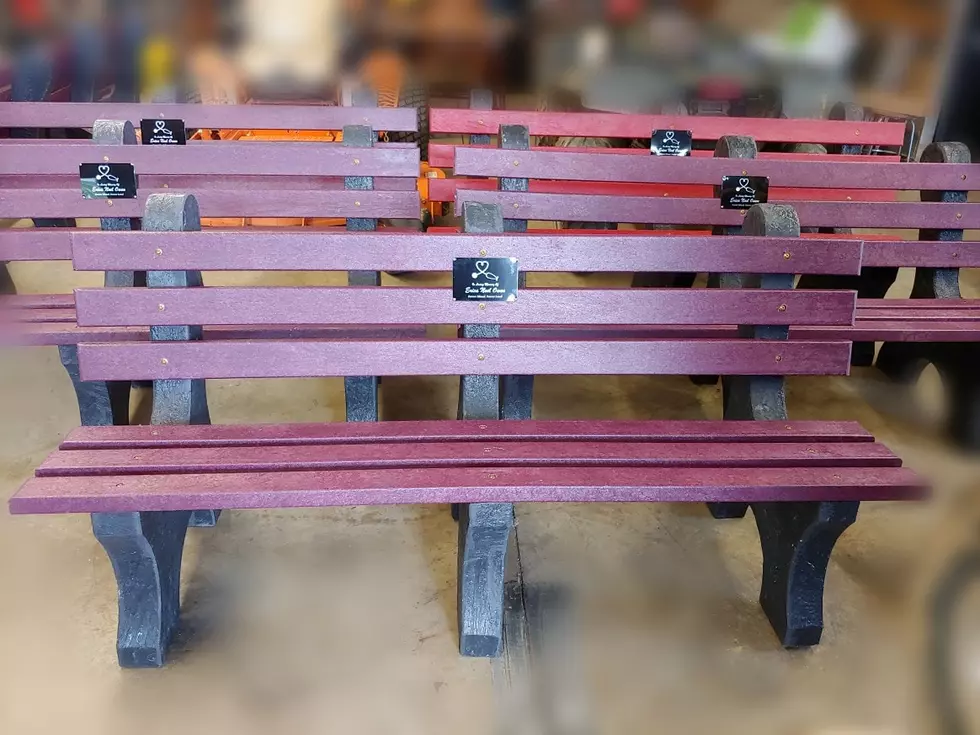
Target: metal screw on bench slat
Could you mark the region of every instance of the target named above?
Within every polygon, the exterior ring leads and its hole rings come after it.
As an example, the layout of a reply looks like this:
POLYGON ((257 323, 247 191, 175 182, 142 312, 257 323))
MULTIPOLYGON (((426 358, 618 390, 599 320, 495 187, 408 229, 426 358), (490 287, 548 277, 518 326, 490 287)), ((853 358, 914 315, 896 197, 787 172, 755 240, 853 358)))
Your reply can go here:
POLYGON ((359 165, 360 163, 360 159, 356 158, 353 159, 353 164, 355 165, 359 165))
POLYGON ((777 355, 775 358, 776 363, 777 362, 781 362, 782 361, 782 357, 781 355, 777 355))
POLYGON ((520 164, 519 160, 514 160, 513 163, 514 166, 516 167, 520 165, 520 164))
POLYGON ((111 200, 107 200, 107 206, 111 207, 113 206, 113 202, 111 200))
POLYGON ((104 161, 108 162, 110 159, 110 157, 108 156, 104 156, 103 159, 104 161))
POLYGON ((480 255, 482 256, 486 256, 488 251, 485 249, 481 249, 480 251, 480 255))
POLYGON ((778 307, 778 311, 780 312, 784 312, 787 310, 787 306, 786 304, 782 304, 778 307))
POLYGON ((163 254, 163 250, 159 248, 158 248, 154 250, 155 254, 155 255, 159 256, 163 254))
POLYGON ((167 358, 161 358, 161 364, 163 365, 167 365, 169 362, 167 358))
POLYGON ((166 306, 162 303, 161 303, 159 304, 158 305, 158 310, 161 311, 165 311, 166 306))
POLYGON ((957 219, 962 219, 962 213, 957 213, 956 216, 957 219))
POLYGON ((783 255, 784 259, 788 259, 787 260, 791 258, 791 253, 788 251, 787 251, 783 253, 783 255))
POLYGON ((478 360, 483 361, 486 359, 484 354, 479 354, 478 356, 478 360))

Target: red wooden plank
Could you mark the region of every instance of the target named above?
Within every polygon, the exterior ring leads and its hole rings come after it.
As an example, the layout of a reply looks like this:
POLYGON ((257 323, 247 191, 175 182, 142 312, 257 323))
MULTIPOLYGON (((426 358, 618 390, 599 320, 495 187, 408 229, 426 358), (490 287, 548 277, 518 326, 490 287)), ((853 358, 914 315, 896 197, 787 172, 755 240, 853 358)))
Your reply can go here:
MULTIPOLYGON (((351 217, 419 219, 420 201, 417 191, 260 191, 230 190, 202 190, 194 193, 204 217, 351 217)), ((82 198, 80 189, 59 189, 37 190, 4 190, 0 196, 0 218, 41 217, 142 217, 147 196, 154 193, 174 193, 169 189, 140 189, 137 198, 108 200, 82 198)))
POLYGON ((638 246, 635 236, 607 232, 599 236, 580 236, 572 232, 522 235, 338 233, 263 231, 213 231, 194 233, 106 232, 79 232, 70 236, 75 270, 369 270, 448 271, 455 257, 517 257, 522 271, 570 271, 609 272, 661 271, 858 274, 862 263, 862 241, 738 237, 720 238, 709 235, 649 237, 638 246))
POLYGON ((503 468, 496 469, 460 468, 295 472, 161 476, 148 475, 71 478, 34 478, 23 485, 8 503, 11 513, 117 512, 219 508, 313 507, 344 505, 377 505, 407 503, 494 502, 647 502, 892 500, 922 498, 926 494, 922 481, 906 468, 849 468, 783 469, 629 468, 503 468))
POLYGON ((581 441, 598 442, 721 442, 872 442, 874 437, 857 422, 801 421, 780 422, 687 420, 629 420, 461 421, 398 421, 363 423, 321 423, 181 426, 159 425, 76 427, 60 445, 61 450, 219 447, 247 447, 376 443, 477 442, 581 441))
MULTIPOLYGON (((253 191, 290 190, 344 191, 344 178, 335 176, 277 175, 152 175, 140 174, 139 185, 141 189, 169 189, 180 192, 193 193, 208 189, 253 191)), ((0 178, 0 194, 9 189, 70 189, 75 191, 79 189, 78 171, 73 175, 13 175, 0 178)), ((375 177, 375 191, 415 191, 418 181, 414 178, 397 178, 375 177)))
POLYGON ((0 310, 0 323, 16 322, 25 323, 36 323, 40 322, 57 323, 73 323, 75 319, 75 309, 60 309, 46 308, 36 309, 32 308, 24 309, 8 309, 0 310))
POLYGON ((612 156, 600 153, 518 151, 464 147, 457 150, 455 174, 464 176, 513 177, 569 181, 593 181, 704 185, 719 184, 724 175, 768 176, 771 186, 783 187, 849 189, 972 190, 980 186, 980 167, 972 164, 902 163, 877 162, 868 158, 866 162, 755 160, 716 158, 690 158, 666 156, 612 156))
POLYGON ((274 143, 229 143, 186 146, 85 146, 56 144, 5 145, 0 160, 0 175, 78 175, 79 164, 107 161, 131 163, 138 174, 177 175, 207 175, 224 173, 230 175, 362 176, 417 178, 419 174, 419 151, 413 148, 380 146, 368 149, 347 148, 339 144, 299 142, 278 142, 274 143))
POLYGON ((0 231, 0 261, 26 261, 71 260, 71 232, 64 229, 51 229, 15 228, 0 231))
POLYGON ((855 292, 710 289, 523 289, 515 302, 484 303, 455 301, 447 288, 279 287, 208 287, 195 289, 77 289, 76 298, 79 324, 86 326, 155 326, 196 324, 227 325, 290 324, 550 324, 851 324, 857 299, 855 292))
MULTIPOLYGON (((456 149, 466 147, 481 148, 492 148, 496 146, 476 146, 465 143, 445 143, 434 141, 430 143, 428 163, 433 167, 450 169, 454 168, 456 149)), ((760 151, 758 158, 770 160, 811 160, 862 161, 867 160, 865 155, 794 153, 760 151)), ((532 146, 532 150, 542 151, 591 152, 619 155, 650 156, 649 150, 641 148, 601 148, 579 147, 561 148, 550 146, 532 146)), ((890 154, 875 154, 874 161, 901 161, 901 156, 890 154)), ((714 152, 710 150, 694 150, 691 155, 696 158, 713 157, 714 152)))
MULTIPOLYGON (((526 220, 550 220, 596 222, 625 222, 654 224, 738 226, 744 215, 739 210, 722 210, 717 199, 663 199, 640 197, 573 196, 503 192, 460 191, 457 196, 456 208, 458 214, 464 202, 476 201, 500 205, 506 218, 526 220)), ((907 229, 980 229, 980 204, 964 204, 908 202, 871 203, 857 202, 793 202, 803 227, 845 227, 907 229)))
POLYGON ((876 122, 854 122, 819 120, 682 116, 632 115, 609 113, 563 113, 505 110, 431 109, 430 114, 430 131, 440 133, 483 134, 497 135, 501 125, 523 125, 528 127, 531 135, 633 138, 649 138, 653 129, 691 130, 697 140, 715 140, 726 135, 740 135, 752 137, 759 141, 793 143, 849 144, 899 146, 904 143, 905 127, 902 123, 876 122))
POLYGON ((81 344, 79 348, 82 380, 149 380, 162 379, 282 377, 336 377, 366 375, 505 375, 509 374, 674 375, 708 374, 725 375, 813 375, 848 374, 851 344, 844 342, 777 342, 752 340, 652 341, 561 341, 515 342, 486 340, 288 341, 247 341, 113 344, 81 344))
POLYGON ((370 444, 203 448, 184 448, 129 450, 55 451, 36 470, 37 477, 143 474, 205 474, 223 472, 250 472, 373 469, 421 467, 618 466, 675 467, 899 467, 902 461, 881 444, 868 442, 818 444, 812 443, 757 443, 713 444, 706 453, 704 443, 688 443, 536 442, 495 444, 481 441, 464 443, 393 444, 370 444))
POLYGON ((130 120, 138 130, 142 119, 157 118, 182 119, 189 128, 273 129, 310 130, 340 130, 347 125, 370 125, 377 131, 412 132, 417 131, 417 112, 409 108, 350 108, 320 105, 239 105, 87 103, 8 102, 0 104, 0 127, 73 128, 89 128, 99 119, 130 120))
MULTIPOLYGON (((545 181, 532 179, 529 183, 529 190, 533 193, 576 194, 615 196, 680 197, 693 198, 711 198, 715 187, 706 185, 625 184, 601 181, 545 181)), ((897 192, 888 190, 789 188, 774 187, 770 192, 771 198, 786 201, 844 201, 895 201, 897 192)), ((428 201, 453 202, 458 189, 493 191, 498 189, 497 179, 434 179, 429 182, 428 201)))

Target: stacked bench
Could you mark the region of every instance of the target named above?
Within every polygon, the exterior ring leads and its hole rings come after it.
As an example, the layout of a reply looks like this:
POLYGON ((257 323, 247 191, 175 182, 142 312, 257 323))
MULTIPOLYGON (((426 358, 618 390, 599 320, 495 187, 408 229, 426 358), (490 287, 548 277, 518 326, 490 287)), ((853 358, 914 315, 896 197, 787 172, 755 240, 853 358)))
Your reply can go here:
MULTIPOLYGON (((859 297, 856 322, 844 328, 794 328, 791 337, 853 340, 862 353, 855 355, 858 364, 871 364, 875 342, 884 342, 876 364, 889 375, 907 377, 932 361, 950 382, 952 401, 951 433, 964 445, 980 445, 980 383, 975 379, 976 351, 980 313, 979 302, 960 298, 957 269, 980 265, 980 250, 963 240, 963 230, 980 227, 980 205, 967 203, 967 193, 980 187, 980 168, 971 164, 967 148, 958 144, 933 144, 924 152, 921 164, 872 160, 777 160, 757 158, 754 140, 731 136, 720 140, 715 159, 618 156, 585 152, 461 148, 456 151, 456 174, 484 177, 512 177, 519 172, 525 183, 501 191, 459 190, 456 211, 473 202, 498 205, 519 229, 530 220, 564 220, 698 226, 726 235, 738 234, 748 212, 722 209, 717 198, 636 197, 535 192, 526 181, 573 182, 600 180, 638 184, 687 184, 716 187, 725 175, 769 177, 773 193, 769 201, 779 201, 781 189, 842 191, 839 200, 792 200, 803 228, 815 230, 806 236, 864 240, 863 270, 861 276, 803 276, 802 287, 856 289, 859 297), (916 281, 910 299, 881 300, 894 282, 898 267, 916 267, 916 281), (920 192, 921 202, 861 201, 860 193, 869 189, 920 192), (851 234, 851 228, 884 228, 914 231, 914 241, 851 234)), ((509 416, 530 418, 529 380, 515 389, 509 416)), ((635 285, 690 285, 694 276, 666 278, 637 274, 635 285)), ((658 247, 659 232, 629 233, 638 248, 658 247)), ((505 129, 504 138, 528 140, 527 128, 505 129)), ((541 335, 542 329, 517 329, 530 339, 541 335)), ((796 244, 787 244, 786 259, 794 259, 796 244)))
POLYGON ((861 242, 796 241, 792 263, 784 258, 785 240, 800 235, 791 207, 758 206, 744 216, 746 238, 676 239, 669 248, 638 248, 633 238, 506 235, 500 204, 469 203, 463 208, 465 234, 313 233, 198 232, 200 211, 194 196, 156 193, 147 200, 143 232, 114 232, 72 241, 76 268, 148 270, 148 289, 81 289, 76 293, 77 321, 84 329, 150 328, 152 341, 80 344, 81 377, 88 381, 154 380, 156 405, 152 425, 84 427, 72 433, 9 502, 13 513, 91 513, 95 534, 112 560, 119 587, 118 656, 122 666, 161 666, 178 619, 180 558, 189 517, 201 508, 265 508, 436 502, 459 504, 459 635, 463 655, 488 656, 500 653, 506 547, 514 522, 513 503, 567 501, 752 503, 763 543, 764 569, 760 602, 784 646, 812 646, 820 639, 824 574, 835 539, 854 521, 860 501, 920 498, 923 484, 893 455, 855 424, 788 421, 781 396, 783 375, 845 374, 849 369, 850 343, 845 339, 785 339, 787 327, 848 329, 853 323, 855 296, 851 291, 793 291, 793 273, 858 273, 861 242), (460 421, 233 426, 208 426, 204 380, 223 378, 352 376, 461 375, 460 421), (524 271, 608 270, 610 262, 625 270, 753 270, 715 290, 522 289, 514 302, 455 301, 449 288, 267 288, 202 287, 201 270, 452 270, 455 258, 515 257, 524 271), (500 421, 503 374, 684 374, 717 372, 732 381, 725 416, 759 417, 764 404, 772 421, 500 421), (387 336, 353 340, 303 336, 286 339, 202 339, 202 327, 259 330, 285 326, 463 324, 459 339, 387 336), (504 328, 541 324, 558 329, 601 328, 584 339, 554 335, 538 341, 508 340, 504 328), (624 321, 648 330, 679 330, 669 336, 621 338, 601 331, 624 321), (727 325, 733 321, 748 327, 722 338, 701 331, 701 325, 727 325))
MULTIPOLYGON (((497 183, 492 179, 463 173, 455 167, 457 150, 473 147, 488 147, 502 126, 525 126, 531 139, 568 137, 616 139, 625 146, 608 148, 560 148, 536 145, 532 149, 556 152, 584 152, 650 157, 649 149, 628 147, 631 139, 649 139, 654 130, 690 130, 696 144, 713 143, 724 136, 746 136, 768 146, 759 156, 776 160, 795 160, 803 156, 827 156, 827 150, 833 151, 830 161, 860 160, 858 155, 865 145, 902 148, 906 127, 900 123, 863 122, 842 119, 814 120, 731 118, 575 112, 547 112, 477 109, 489 105, 489 96, 474 92, 471 109, 431 109, 429 130, 434 134, 462 136, 469 141, 465 144, 432 142, 429 149, 429 165, 454 170, 454 178, 430 182, 429 199, 438 202, 453 202, 458 189, 493 191, 497 183)), ((573 181, 530 178, 530 191, 535 193, 580 194, 615 196, 667 196, 712 197, 712 186, 677 182, 627 182, 595 176, 591 179, 573 181)), ((784 200, 828 198, 834 195, 833 190, 791 188, 782 192, 784 200)), ((864 201, 887 201, 894 198, 891 192, 868 190, 852 193, 864 201)), ((839 117, 850 117, 848 107, 838 106, 839 117)), ((711 155, 711 150, 693 150, 693 156, 711 155)), ((898 156, 882 155, 880 160, 898 160, 898 156)))
MULTIPOLYGON (((420 206, 415 184, 419 169, 418 150, 406 145, 374 145, 377 135, 372 126, 347 125, 344 144, 266 143, 206 143, 178 147, 138 146, 131 121, 97 121, 93 141, 55 142, 3 142, 0 147, 0 218, 51 216, 62 218, 100 217, 101 230, 65 228, 6 229, 0 232, 0 270, 6 287, 0 310, 0 345, 59 345, 63 361, 75 383, 83 424, 126 423, 129 383, 92 384, 78 382, 75 344, 87 340, 146 340, 146 328, 95 330, 76 324, 73 295, 16 295, 5 261, 70 259, 72 242, 101 237, 105 231, 138 229, 147 197, 179 187, 196 192, 204 213, 213 216, 285 216, 346 218, 348 230, 374 230, 379 218, 418 219, 420 206), (132 163, 140 185, 135 199, 83 199, 79 189, 78 164, 104 161, 132 163)), ((377 111, 366 108, 333 108, 331 121, 367 120, 379 124, 405 117, 402 110, 377 111)), ((65 123, 57 108, 85 107, 81 105, 30 105, 35 125, 65 123)), ((146 283, 143 271, 111 269, 105 283, 114 286, 137 286, 146 283)), ((131 114, 187 114, 207 109, 200 106, 132 106, 131 114)), ((282 109, 242 108, 243 114, 266 123, 281 119, 282 109)), ((2 105, 3 122, 21 124, 24 106, 2 105)), ((381 276, 374 271, 351 274, 355 283, 377 286, 381 276)), ((331 330, 334 336, 363 334, 363 330, 331 330)), ((240 337, 259 337, 263 334, 245 330, 240 337)), ((86 115, 107 109, 96 104, 86 115)), ((283 334, 282 330, 271 329, 264 334, 283 334)), ((267 234, 273 242, 281 231, 267 234)), ((194 122, 208 121, 206 114, 194 122)))

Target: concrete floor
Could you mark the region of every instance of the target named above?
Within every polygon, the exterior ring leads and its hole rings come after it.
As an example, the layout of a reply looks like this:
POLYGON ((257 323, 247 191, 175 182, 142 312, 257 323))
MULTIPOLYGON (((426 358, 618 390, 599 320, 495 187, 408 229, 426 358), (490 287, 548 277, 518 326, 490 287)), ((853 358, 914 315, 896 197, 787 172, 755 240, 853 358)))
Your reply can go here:
MULTIPOLYGON (((925 504, 867 504, 838 545, 828 574, 824 643, 812 651, 782 652, 756 602, 762 563, 753 520, 716 522, 699 506, 678 504, 520 506, 520 550, 531 628, 532 667, 519 655, 501 662, 461 659, 455 651, 455 527, 445 506, 227 512, 215 529, 190 531, 183 569, 183 625, 167 669, 123 672, 114 664, 115 588, 111 569, 84 516, 0 517, 0 733, 38 733, 406 733, 916 733, 932 731, 922 677, 923 602, 928 585, 955 549, 975 541, 977 462, 950 449, 937 434, 940 417, 926 378, 914 392, 886 384, 870 369, 849 378, 791 379, 789 398, 793 419, 857 419, 936 484, 936 500, 925 504)), ((74 395, 53 348, 0 353, 0 493, 8 497, 78 420, 74 395)), ((694 386, 685 378, 540 378, 534 407, 537 418, 719 418, 721 396, 716 388, 694 386)), ((207 386, 214 423, 343 420, 343 394, 340 380, 216 381, 207 386)), ((389 419, 454 417, 456 380, 417 378, 384 381, 384 416, 389 419)), ((63 292, 73 285, 98 284, 98 277, 73 274, 67 264, 17 264, 12 272, 22 292, 63 292)), ((336 275, 260 276, 241 273, 233 283, 338 283, 336 275)), ((614 278, 556 276, 533 283, 620 283, 614 278)), ((910 281, 905 273, 894 295, 907 293, 910 281)), ((976 279, 963 290, 976 297, 976 279)))

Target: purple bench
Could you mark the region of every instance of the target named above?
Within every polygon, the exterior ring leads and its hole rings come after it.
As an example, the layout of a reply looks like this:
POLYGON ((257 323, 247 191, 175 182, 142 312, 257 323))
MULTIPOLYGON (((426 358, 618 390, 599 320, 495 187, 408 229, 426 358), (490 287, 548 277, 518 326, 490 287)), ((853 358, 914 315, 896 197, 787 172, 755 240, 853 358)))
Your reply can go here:
MULTIPOLYGON (((218 216, 290 216, 347 218, 347 230, 368 231, 377 227, 379 218, 419 219, 420 205, 415 183, 419 168, 419 152, 411 146, 375 145, 377 134, 370 126, 348 126, 343 144, 289 143, 207 143, 182 147, 138 146, 130 121, 97 121, 93 141, 4 143, 0 155, 0 217, 100 217, 101 230, 66 228, 7 229, 0 232, 0 345, 57 345, 76 390, 83 425, 125 424, 129 421, 129 381, 80 382, 76 344, 86 341, 145 341, 150 337, 147 327, 91 328, 76 323, 74 295, 17 295, 5 265, 6 261, 70 259, 74 240, 100 239, 107 231, 138 230, 147 198, 177 186, 196 192, 206 213, 218 216), (83 199, 79 182, 79 164, 104 161, 133 163, 140 181, 137 199, 83 199)), ((379 336, 382 332, 360 325, 355 328, 317 325, 304 327, 270 325, 262 328, 212 329, 206 336, 224 339, 258 339, 300 335, 339 338, 379 336)), ((120 287, 145 285, 145 269, 109 269, 105 284, 120 287)), ((361 378, 349 382, 352 414, 360 406, 371 415, 374 400, 370 387, 361 378)), ((351 282, 361 285, 380 285, 380 274, 375 271, 351 272, 351 282)), ((334 108, 333 120, 373 114, 369 108, 334 108)), ((417 333, 419 328, 402 328, 394 336, 417 333)), ((283 232, 276 230, 263 235, 273 241, 283 232)), ((5 109, 23 109, 11 102, 5 109)))
MULTIPOLYGON (((849 366, 849 341, 784 340, 787 326, 846 326, 853 323, 855 295, 845 291, 792 291, 792 274, 718 290, 524 289, 510 304, 454 301, 449 288, 273 288, 201 287, 199 269, 375 269, 450 270, 455 257, 516 257, 527 271, 604 270, 610 262, 634 269, 729 268, 741 257, 763 272, 789 272, 778 237, 799 228, 790 207, 757 207, 746 216, 746 230, 760 236, 709 244, 678 237, 669 248, 646 251, 620 238, 564 240, 506 235, 499 207, 475 204, 465 207, 466 234, 443 236, 398 233, 280 234, 273 243, 256 233, 199 233, 195 197, 172 194, 150 196, 143 232, 75 238, 75 267, 86 269, 136 268, 151 270, 148 289, 79 289, 76 294, 79 324, 86 328, 150 327, 152 342, 82 344, 79 348, 82 377, 89 381, 154 380, 156 408, 151 426, 84 427, 72 433, 9 502, 12 513, 91 513, 96 535, 112 560, 119 586, 118 655, 122 666, 160 666, 178 620, 180 557, 190 514, 202 508, 263 508, 410 503, 457 503, 459 511, 459 636, 463 655, 492 656, 500 652, 505 558, 516 502, 599 501, 752 502, 765 551, 761 604, 784 646, 812 646, 821 638, 824 577, 833 542, 854 521, 860 501, 918 498, 924 486, 898 459, 856 424, 786 420, 782 375, 845 374, 849 366), (461 375, 459 421, 231 426, 207 426, 205 380, 220 378, 351 376, 461 375), (770 421, 499 421, 503 374, 688 374, 702 371, 731 376, 727 418, 742 404, 766 404, 770 421), (367 324, 463 324, 459 339, 414 338, 237 340, 201 339, 202 328, 367 324), (725 339, 704 338, 697 332, 670 338, 606 338, 513 341, 499 337, 503 325, 619 325, 627 314, 634 324, 684 329, 688 325, 741 323, 749 326, 725 339)), ((826 242, 802 242, 795 252, 802 272, 858 273, 862 243, 846 241, 830 253, 826 242)))
MULTIPOLYGON (((980 266, 980 248, 963 240, 963 230, 980 228, 980 205, 967 203, 967 192, 980 189, 980 166, 972 165, 966 147, 954 143, 932 144, 919 163, 758 159, 752 138, 722 137, 714 158, 677 158, 527 150, 527 130, 518 127, 504 130, 502 141, 519 141, 505 150, 462 147, 456 150, 456 174, 498 178, 509 183, 498 191, 460 190, 457 195, 457 213, 468 201, 500 205, 513 230, 523 228, 528 220, 605 221, 711 227, 716 234, 738 234, 747 212, 722 209, 717 198, 634 197, 527 192, 529 180, 586 181, 719 185, 723 175, 767 176, 776 203, 780 189, 839 190, 840 201, 792 201, 806 235, 853 239, 852 228, 907 229, 912 240, 888 240, 867 236, 861 275, 805 274, 800 285, 806 288, 856 289, 860 298, 855 323, 845 328, 793 328, 793 337, 854 340, 856 365, 870 365, 874 360, 874 342, 884 341, 876 366, 891 376, 909 378, 929 362, 935 363, 949 382, 954 396, 950 431, 963 445, 980 446, 980 382, 975 379, 977 337, 980 332, 980 301, 960 298, 958 268, 980 266), (895 280, 899 267, 916 267, 915 285, 908 300, 881 300, 895 280), (861 191, 884 190, 919 192, 921 201, 859 202, 861 191)), ((636 286, 690 286, 694 274, 636 274, 636 286)), ((521 391, 515 390, 513 416, 530 418, 530 397, 530 381, 525 379, 521 391)), ((635 241, 639 248, 657 240, 656 231, 635 241)), ((516 331, 535 338, 540 330, 521 329, 516 331)), ((787 243, 788 258, 797 246, 787 243)))

